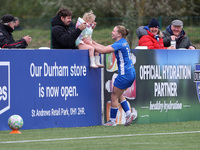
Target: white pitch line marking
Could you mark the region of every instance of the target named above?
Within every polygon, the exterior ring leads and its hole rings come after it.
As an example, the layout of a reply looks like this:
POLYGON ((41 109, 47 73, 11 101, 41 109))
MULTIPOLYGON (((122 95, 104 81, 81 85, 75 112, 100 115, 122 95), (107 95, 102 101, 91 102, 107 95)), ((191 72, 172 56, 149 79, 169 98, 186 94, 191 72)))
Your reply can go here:
POLYGON ((191 107, 191 105, 183 105, 183 107, 191 107))
POLYGON ((148 136, 163 135, 172 135, 185 134, 200 133, 200 131, 189 131, 187 132, 178 132, 164 133, 160 133, 144 134, 136 134, 120 135, 115 135, 103 136, 99 136, 83 137, 67 138, 50 139, 48 139, 35 140, 31 140, 15 141, 8 141, 0 142, 0 144, 4 144, 17 143, 23 143, 38 142, 45 142, 54 141, 75 140, 91 139, 106 138, 111 138, 124 137, 139 136, 148 136))
POLYGON ((139 117, 149 117, 149 115, 142 115, 139 117))
POLYGON ((143 106, 140 108, 144 109, 148 109, 150 107, 146 106, 143 106))

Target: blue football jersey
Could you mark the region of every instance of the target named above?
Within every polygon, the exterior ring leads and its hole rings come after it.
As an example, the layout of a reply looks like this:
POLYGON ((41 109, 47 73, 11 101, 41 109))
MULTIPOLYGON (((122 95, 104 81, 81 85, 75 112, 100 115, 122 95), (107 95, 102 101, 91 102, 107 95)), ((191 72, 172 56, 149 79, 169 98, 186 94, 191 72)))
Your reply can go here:
POLYGON ((125 75, 126 73, 126 71, 130 71, 134 66, 130 57, 130 48, 128 43, 125 38, 123 38, 118 41, 112 44, 111 47, 113 47, 115 51, 114 51, 117 61, 118 67, 118 71, 119 75, 125 75))

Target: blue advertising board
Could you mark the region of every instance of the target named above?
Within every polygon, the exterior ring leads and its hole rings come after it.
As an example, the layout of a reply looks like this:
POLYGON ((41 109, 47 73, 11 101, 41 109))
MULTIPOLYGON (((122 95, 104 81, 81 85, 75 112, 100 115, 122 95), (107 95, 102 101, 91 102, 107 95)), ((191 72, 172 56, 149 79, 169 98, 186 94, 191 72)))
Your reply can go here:
POLYGON ((89 64, 88 51, 84 50, 9 50, 1 50, 0 53, 0 120, 0 130, 9 130, 8 123, 8 119, 11 115, 16 114, 20 115, 24 121, 24 125, 22 129, 35 129, 59 127, 78 127, 98 125, 101 124, 101 69, 90 69, 89 64))

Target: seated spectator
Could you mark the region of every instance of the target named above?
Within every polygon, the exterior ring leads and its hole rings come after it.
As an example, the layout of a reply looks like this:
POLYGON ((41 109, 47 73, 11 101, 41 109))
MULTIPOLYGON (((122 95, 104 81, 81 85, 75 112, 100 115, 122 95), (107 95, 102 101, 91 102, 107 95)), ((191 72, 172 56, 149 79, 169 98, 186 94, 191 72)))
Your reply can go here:
POLYGON ((28 35, 21 38, 20 40, 16 41, 13 39, 12 32, 14 31, 14 27, 16 19, 11 15, 9 14, 5 14, 7 15, 2 16, 0 23, 0 47, 3 48, 26 48, 31 41, 31 37, 28 35))
POLYGON ((173 20, 171 23, 171 25, 167 26, 165 31, 163 31, 163 38, 164 46, 168 47, 169 46, 170 46, 171 41, 174 40, 176 41, 176 48, 178 49, 182 48, 187 49, 195 49, 195 47, 191 42, 189 38, 186 34, 184 30, 183 29, 183 22, 180 20, 173 20))
POLYGON ((72 13, 68 10, 66 8, 62 8, 57 12, 55 18, 54 16, 51 23, 52 27, 51 38, 52 43, 52 47, 55 49, 77 49, 76 45, 75 44, 76 39, 78 38, 81 33, 86 27, 87 26, 85 22, 83 23, 77 28, 72 31, 69 26, 71 22, 72 17, 72 13))
POLYGON ((154 18, 152 18, 148 26, 140 27, 138 28, 137 33, 139 40, 139 46, 147 46, 149 50, 150 49, 174 49, 171 47, 164 47, 164 45, 162 37, 162 33, 159 29, 160 26, 158 20, 154 18))

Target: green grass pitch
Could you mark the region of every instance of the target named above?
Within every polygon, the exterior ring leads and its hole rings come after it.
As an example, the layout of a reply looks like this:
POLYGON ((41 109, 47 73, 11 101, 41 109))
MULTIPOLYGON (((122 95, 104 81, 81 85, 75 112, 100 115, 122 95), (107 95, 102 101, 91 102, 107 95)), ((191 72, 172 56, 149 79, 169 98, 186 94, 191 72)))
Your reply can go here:
POLYGON ((120 125, 113 127, 96 126, 90 127, 64 128, 55 128, 28 130, 20 130, 22 134, 9 134, 11 130, 7 131, 0 131, 0 150, 22 150, 20 149, 29 150, 58 150, 62 149, 69 150, 128 150, 177 150, 189 150, 187 149, 196 150, 200 150, 200 121, 191 121, 189 122, 163 123, 147 124, 132 124, 127 127, 120 125))

